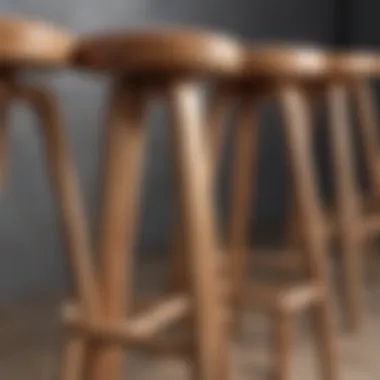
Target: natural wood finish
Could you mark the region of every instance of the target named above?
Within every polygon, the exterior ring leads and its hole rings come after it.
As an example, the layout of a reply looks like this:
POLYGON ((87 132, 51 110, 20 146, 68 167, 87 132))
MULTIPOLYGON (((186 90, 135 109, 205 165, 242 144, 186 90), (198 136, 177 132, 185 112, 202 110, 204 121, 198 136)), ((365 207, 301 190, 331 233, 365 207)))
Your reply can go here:
MULTIPOLYGON (((100 271, 100 283, 102 294, 102 320, 109 323, 118 322, 132 307, 132 253, 135 230, 141 168, 142 145, 144 141, 144 129, 141 124, 144 104, 140 93, 121 84, 115 86, 110 102, 109 118, 107 122, 104 153, 104 165, 102 169, 102 188, 98 230, 98 248, 100 271)), ((103 379, 107 377, 114 379, 120 378, 122 374, 122 353, 119 346, 107 345, 99 345, 94 351, 91 356, 88 370, 90 379, 103 379)))
POLYGON ((342 287, 346 301, 347 313, 347 321, 351 329, 357 330, 362 322, 363 304, 361 291, 362 287, 362 259, 360 254, 361 244, 360 228, 357 227, 360 220, 359 207, 359 202, 355 179, 355 163, 353 159, 351 141, 349 133, 349 117, 347 105, 348 97, 347 89, 343 86, 338 84, 331 84, 328 89, 327 99, 330 110, 330 119, 329 132, 331 145, 334 179, 338 241, 341 251, 342 278, 344 283, 342 287))
POLYGON ((2 36, 0 44, 0 66, 4 67, 21 68, 27 66, 55 66, 67 63, 70 55, 74 40, 72 36, 67 32, 45 22, 24 18, 26 17, 15 17, 8 15, 0 15, 0 35, 2 36))
POLYGON ((325 289, 317 283, 314 284, 309 282, 299 283, 295 283, 294 285, 284 284, 273 284, 254 282, 249 283, 251 284, 247 284, 245 289, 243 289, 243 297, 246 304, 268 311, 281 311, 285 313, 294 313, 305 310, 311 305, 321 302, 325 295, 325 289))
POLYGON ((186 29, 157 28, 150 30, 123 30, 84 37, 79 40, 73 55, 73 62, 80 66, 95 69, 120 70, 133 73, 164 74, 192 73, 227 74, 235 73, 240 69, 241 47, 237 42, 229 37, 186 29))
POLYGON ((171 129, 174 154, 174 161, 177 165, 176 174, 179 187, 179 201, 181 205, 181 226, 186 244, 187 262, 192 280, 190 284, 191 293, 194 298, 194 357, 196 366, 193 378, 208 380, 228 378, 228 360, 224 336, 224 322, 222 318, 222 303, 218 279, 217 254, 211 196, 211 178, 206 151, 200 101, 196 88, 192 83, 173 85, 168 92, 172 124, 171 129))
POLYGON ((351 90, 353 94, 358 116, 359 126, 358 132, 362 148, 365 165, 364 167, 367 173, 369 188, 368 198, 372 207, 374 207, 374 211, 380 211, 380 171, 379 148, 379 134, 377 130, 379 118, 376 109, 376 103, 369 83, 364 79, 357 81, 351 90))
POLYGON ((233 284, 233 305, 236 315, 236 323, 240 322, 244 300, 242 298, 244 291, 246 276, 246 263, 247 231, 248 221, 250 214, 252 195, 252 179, 255 173, 257 154, 258 127, 255 112, 255 99, 249 92, 247 96, 242 98, 238 109, 236 125, 234 129, 231 174, 229 192, 228 217, 226 231, 226 247, 230 260, 229 265, 231 266, 230 275, 230 279, 233 284))
MULTIPOLYGON (((70 270, 73 296, 77 298, 84 313, 91 322, 99 317, 99 307, 98 290, 92 263, 91 250, 85 218, 78 190, 78 185, 75 172, 70 161, 60 123, 59 115, 56 103, 52 94, 43 88, 20 85, 14 85, 10 89, 15 99, 23 100, 32 107, 32 111, 38 116, 40 123, 40 129, 44 147, 46 160, 51 183, 58 201, 60 219, 65 234, 68 251, 68 262, 70 270)), ((69 335, 63 348, 62 359, 62 367, 61 380, 81 380, 86 349, 86 340, 81 337, 69 335)))
POLYGON ((89 323, 80 312, 76 306, 72 304, 66 304, 62 313, 64 322, 72 328, 79 328, 91 330, 105 330, 113 331, 113 335, 120 335, 126 340, 132 341, 143 340, 163 330, 174 321, 180 320, 189 314, 190 310, 190 304, 189 299, 184 296, 177 296, 173 297, 167 297, 162 299, 153 306, 148 307, 143 311, 130 317, 127 321, 118 322, 113 325, 105 322, 89 323))
POLYGON ((254 46, 247 52, 243 72, 244 81, 251 81, 260 78, 271 81, 280 79, 281 80, 292 78, 298 80, 301 78, 308 81, 328 76, 330 71, 331 64, 329 54, 322 50, 316 47, 276 45, 270 46, 264 45, 262 46, 254 46))
MULTIPOLYGON (((282 108, 285 124, 285 143, 289 158, 290 169, 293 175, 295 202, 295 207, 299 210, 301 239, 305 252, 305 263, 309 273, 309 277, 324 287, 328 286, 328 280, 326 272, 326 264, 327 242, 323 233, 321 210, 316 186, 314 168, 310 155, 310 136, 308 130, 311 128, 306 99, 304 95, 297 87, 289 85, 279 89, 278 97, 282 108)), ((327 291, 322 301, 313 305, 311 313, 323 377, 330 380, 339 379, 337 348, 332 323, 330 300, 327 291)))
POLYGON ((380 57, 377 53, 368 51, 357 51, 351 52, 343 51, 334 53, 331 58, 332 73, 332 77, 336 79, 339 77, 347 83, 354 82, 359 79, 378 76, 380 73, 380 57))
POLYGON ((273 333, 274 357, 274 366, 273 370, 275 380, 290 380, 291 378, 291 348, 293 337, 291 316, 286 312, 278 308, 273 315, 273 325, 274 329, 273 333))

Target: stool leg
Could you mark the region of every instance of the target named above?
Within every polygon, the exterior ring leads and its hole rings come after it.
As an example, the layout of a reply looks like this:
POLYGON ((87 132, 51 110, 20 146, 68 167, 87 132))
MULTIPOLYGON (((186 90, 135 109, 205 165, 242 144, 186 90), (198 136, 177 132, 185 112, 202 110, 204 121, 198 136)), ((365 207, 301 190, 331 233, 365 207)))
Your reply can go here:
POLYGON ((368 178, 370 190, 370 197, 371 205, 375 206, 378 212, 380 209, 380 173, 379 148, 378 121, 378 117, 372 92, 369 84, 364 81, 358 81, 353 88, 353 93, 357 109, 359 125, 359 135, 361 142, 366 169, 368 173, 368 178))
MULTIPOLYGON (((40 121, 40 129, 44 145, 47 165, 51 183, 57 198, 62 226, 65 232, 66 242, 68 249, 68 259, 74 296, 78 297, 80 306, 87 313, 89 318, 96 318, 99 314, 98 290, 95 282, 94 269, 91 260, 91 251, 84 213, 78 192, 76 175, 71 165, 60 123, 59 113, 53 95, 46 90, 40 88, 22 87, 17 89, 20 97, 28 102, 40 121)), ((61 380, 80 380, 82 376, 86 341, 80 337, 74 336, 69 338, 64 348, 61 380)))
MULTIPOLYGON (((139 188, 142 169, 141 164, 145 131, 142 125, 142 119, 144 106, 139 89, 126 88, 122 84, 114 90, 110 105, 110 113, 106 128, 104 155, 101 177, 101 198, 98 228, 98 247, 100 282, 102 294, 102 321, 111 323, 120 321, 131 308, 133 287, 132 280, 133 265, 132 254, 133 244, 137 219, 139 188)), ((122 369, 123 349, 119 345, 109 344, 99 344, 90 357, 88 373, 90 379, 97 380, 111 379, 122 379, 122 369)))
POLYGON ((336 380, 338 376, 338 368, 337 345, 333 329, 330 301, 327 290, 328 284, 326 269, 327 246, 322 224, 322 218, 319 205, 313 164, 310 155, 309 130, 311 126, 307 109, 307 103, 303 93, 297 88, 290 85, 279 88, 279 99, 283 112, 285 124, 285 142, 289 160, 290 169, 293 176, 295 201, 300 219, 300 237, 304 246, 308 269, 310 278, 326 287, 325 297, 321 302, 313 307, 311 316, 313 321, 317 345, 324 379, 329 380, 336 380))
POLYGON ((211 178, 208 159, 205 148, 206 138, 201 112, 200 96, 194 84, 188 83, 170 85, 168 93, 171 117, 172 142, 176 167, 176 173, 179 189, 179 195, 181 226, 185 243, 189 275, 189 286, 194 298, 194 328, 195 332, 194 351, 194 356, 196 364, 194 378, 198 380, 213 380, 229 378, 227 365, 228 361, 224 324, 226 315, 222 303, 220 281, 213 217, 212 213, 211 178))
POLYGON ((228 261, 231 267, 232 282, 233 288, 233 302, 234 314, 232 323, 236 328, 241 321, 244 304, 244 297, 246 284, 247 252, 247 248, 250 244, 247 241, 247 230, 251 208, 250 205, 253 200, 252 185, 252 179, 256 170, 258 127, 258 123, 254 114, 256 103, 254 100, 254 95, 250 94, 242 98, 237 111, 238 119, 233 131, 234 135, 233 140, 232 163, 230 171, 229 188, 229 195, 228 214, 226 235, 226 248, 230 257, 228 261))
POLYGON ((360 244, 363 239, 361 235, 361 217, 359 214, 358 195, 356 189, 354 163, 350 138, 347 90, 341 85, 338 84, 329 86, 328 93, 328 104, 330 108, 330 120, 329 131, 331 143, 335 188, 336 209, 338 228, 338 239, 341 252, 343 276, 344 283, 342 287, 344 292, 347 310, 347 320, 351 329, 355 331, 359 328, 362 323, 363 317, 362 287, 363 283, 362 278, 362 252, 360 252, 360 244))
POLYGON ((274 316, 274 345, 275 373, 274 380, 291 380, 291 357, 292 331, 292 323, 291 319, 292 317, 287 311, 277 310, 274 316))
MULTIPOLYGON (((210 105, 207 112, 206 130, 205 133, 208 134, 210 149, 209 148, 210 162, 212 175, 216 175, 217 170, 221 155, 222 145, 224 138, 223 124, 226 119, 226 114, 230 107, 231 97, 230 90, 226 88, 222 88, 216 90, 211 99, 210 105)), ((178 223, 173 223, 174 229, 171 253, 169 281, 169 289, 176 291, 179 291, 185 287, 186 287, 186 264, 184 258, 180 253, 184 251, 182 233, 178 227, 178 223)))

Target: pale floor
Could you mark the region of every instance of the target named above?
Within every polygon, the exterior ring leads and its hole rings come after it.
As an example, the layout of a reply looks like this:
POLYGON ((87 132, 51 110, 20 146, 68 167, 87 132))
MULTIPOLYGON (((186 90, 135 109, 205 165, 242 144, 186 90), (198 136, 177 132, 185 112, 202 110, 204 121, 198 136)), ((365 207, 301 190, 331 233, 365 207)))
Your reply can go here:
MULTIPOLYGON (((58 316, 59 298, 51 296, 42 296, 14 304, 0 310, 0 380, 58 380, 57 371, 59 367, 59 348, 61 339, 58 316)), ((380 287, 371 286, 372 290, 368 294, 368 303, 370 311, 367 316, 365 325, 360 334, 354 336, 341 332, 339 334, 340 354, 343 369, 342 380, 380 380, 380 287)), ((268 379, 270 359, 270 329, 266 319, 260 315, 247 314, 242 336, 232 346, 234 379, 268 379)), ((186 364, 179 360, 156 360, 130 353, 127 362, 125 379, 147 380, 151 379, 176 380, 189 378, 186 364)), ((293 380, 313 380, 318 378, 315 366, 316 362, 312 347, 312 336, 309 332, 307 322, 303 319, 296 322, 295 327, 297 332, 294 347, 293 380)))

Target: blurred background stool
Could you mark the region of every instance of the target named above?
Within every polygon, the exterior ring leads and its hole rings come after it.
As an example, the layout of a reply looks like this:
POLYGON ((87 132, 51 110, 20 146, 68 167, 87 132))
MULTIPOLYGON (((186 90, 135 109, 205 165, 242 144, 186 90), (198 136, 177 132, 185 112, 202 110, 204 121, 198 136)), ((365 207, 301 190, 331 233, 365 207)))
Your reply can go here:
POLYGON ((221 294, 217 264, 217 246, 213 218, 210 175, 204 136, 205 128, 202 111, 199 81, 203 78, 222 78, 236 72, 241 66, 241 47, 233 40, 227 37, 185 30, 160 29, 149 31, 112 32, 86 37, 79 41, 73 56, 73 64, 82 69, 102 71, 114 80, 108 107, 109 114, 105 128, 100 214, 98 223, 97 250, 99 265, 100 309, 90 315, 79 298, 66 309, 66 321, 71 328, 66 368, 75 368, 75 379, 82 379, 81 365, 85 364, 84 372, 91 380, 122 379, 122 344, 159 354, 167 353, 185 355, 193 366, 193 375, 195 379, 213 380, 229 378, 227 350, 224 325, 225 314, 221 294), (132 250, 136 228, 141 164, 146 132, 143 117, 149 104, 159 98, 168 103, 170 119, 170 145, 177 189, 177 201, 183 250, 176 252, 186 263, 186 287, 180 292, 167 295, 160 301, 136 314, 132 309, 132 250), (191 340, 176 342, 160 334, 167 328, 184 319, 191 321, 191 340), (70 345, 83 348, 70 350, 70 345))
POLYGON ((28 105, 39 121, 39 130, 43 144, 50 180, 57 199, 61 223, 66 235, 66 243, 69 249, 68 262, 70 269, 73 296, 79 298, 84 305, 90 307, 84 303, 98 296, 95 281, 91 260, 92 260, 82 207, 78 192, 76 175, 71 165, 60 123, 60 117, 54 94, 40 85, 30 84, 23 80, 22 75, 27 70, 44 70, 60 68, 68 63, 74 41, 73 37, 66 32, 44 22, 17 17, 12 17, 1 15, 0 20, 0 107, 2 125, 0 131, 0 154, 1 180, 3 180, 5 167, 7 120, 7 112, 12 104, 17 101, 23 101, 28 105))
MULTIPOLYGON (((245 67, 239 79, 225 84, 218 89, 210 105, 209 125, 211 142, 215 161, 222 134, 221 127, 222 115, 231 104, 228 100, 237 102, 237 119, 233 129, 233 147, 229 186, 229 198, 226 234, 226 251, 225 264, 232 281, 233 324, 239 323, 239 314, 245 306, 256 306, 273 317, 275 368, 276 378, 285 380, 291 378, 291 367, 292 317, 301 311, 310 311, 321 368, 321 379, 339 379, 339 363, 336 338, 333 328, 326 264, 328 244, 321 201, 318 195, 318 187, 311 148, 311 118, 309 112, 309 92, 319 86, 329 73, 330 60, 328 54, 322 51, 305 48, 277 47, 252 47, 247 54, 245 67), (255 175, 258 149, 258 107, 269 98, 273 98, 278 102, 283 120, 284 146, 292 184, 293 213, 299 218, 300 264, 304 271, 303 279, 294 283, 276 284, 248 279, 248 262, 251 255, 253 265, 260 254, 253 249, 253 256, 249 252, 249 243, 246 236, 251 202, 254 195, 251 178, 255 175)), ((270 262, 282 256, 283 263, 289 258, 297 257, 297 252, 280 251, 260 253, 270 262)))
POLYGON ((375 107, 371 98, 370 80, 379 75, 380 61, 378 55, 367 52, 347 52, 334 54, 331 78, 326 84, 327 96, 326 100, 330 116, 328 125, 333 176, 334 203, 329 212, 330 220, 329 224, 332 229, 332 236, 336 238, 338 250, 342 281, 341 288, 343 294, 347 326, 353 331, 358 331, 363 324, 364 306, 364 276, 363 256, 369 247, 369 243, 380 231, 380 215, 378 205, 380 194, 380 171, 378 155, 379 151, 375 107), (368 192, 364 193, 360 188, 360 181, 356 168, 358 154, 354 149, 355 134, 352 128, 354 112, 358 116, 357 133, 361 147, 362 159, 368 183, 368 192))

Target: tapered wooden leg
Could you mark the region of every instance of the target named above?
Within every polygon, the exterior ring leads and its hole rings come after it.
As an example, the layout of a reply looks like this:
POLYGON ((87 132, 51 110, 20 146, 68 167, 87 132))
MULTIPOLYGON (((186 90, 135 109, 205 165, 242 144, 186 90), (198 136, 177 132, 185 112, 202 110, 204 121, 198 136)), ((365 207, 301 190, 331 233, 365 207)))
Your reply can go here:
POLYGON ((336 202, 336 215, 338 226, 338 239, 341 251, 341 261, 343 285, 343 290, 347 309, 347 321, 351 329, 355 331, 361 326, 363 318, 363 297, 362 288, 363 284, 362 273, 362 252, 360 252, 362 238, 360 228, 361 229, 358 199, 358 194, 356 190, 355 165, 350 138, 347 90, 342 86, 338 84, 332 85, 328 88, 328 103, 330 110, 330 121, 329 130, 331 145, 334 174, 335 200, 336 202))
MULTIPOLYGON (((231 93, 228 88, 218 88, 212 96, 208 107, 206 116, 205 137, 209 145, 208 153, 211 167, 212 176, 215 177, 220 159, 225 130, 224 125, 231 103, 231 93)), ((178 215, 175 215, 173 226, 173 235, 171 247, 171 253, 169 279, 169 289, 173 291, 180 291, 186 287, 186 265, 184 256, 183 235, 178 222, 178 215)))
POLYGON ((367 172, 371 205, 375 206, 376 211, 380 211, 380 167, 379 152, 380 148, 379 143, 378 125, 379 119, 376 110, 375 102, 373 96, 369 83, 367 83, 363 80, 356 83, 352 89, 357 110, 359 125, 358 133, 361 142, 366 173, 367 172))
MULTIPOLYGON (((109 119, 106 128, 104 155, 101 177, 101 197, 98 228, 98 248, 102 302, 102 317, 105 324, 120 321, 131 308, 132 296, 132 253, 138 207, 138 201, 140 178, 142 170, 141 163, 144 139, 144 129, 142 125, 143 107, 143 102, 138 89, 128 89, 121 84, 115 90, 111 99, 109 119)), ((91 354, 88 373, 91 380, 117 380, 122 378, 122 367, 123 351, 119 345, 105 344, 100 346, 91 354)))
POLYGON ((252 177, 253 179, 256 168, 258 129, 258 123, 254 114, 256 104, 254 94, 249 94, 242 99, 237 111, 238 119, 233 130, 233 143, 232 162, 229 181, 230 185, 229 190, 229 203, 226 236, 226 248, 230 258, 231 275, 233 290, 233 306, 235 309, 233 321, 234 328, 239 324, 242 315, 244 304, 243 296, 246 283, 247 253, 247 248, 249 245, 247 238, 249 218, 251 209, 250 205, 253 200, 252 177))
POLYGON ((278 310, 273 317, 274 335, 274 349, 275 363, 274 370, 275 368, 274 380, 290 380, 292 371, 291 364, 292 360, 291 359, 292 333, 293 335, 292 327, 292 323, 291 319, 292 317, 289 313, 279 310, 278 310))
MULTIPOLYGON (((65 233, 68 255, 69 270, 71 275, 72 293, 81 308, 88 316, 89 320, 94 320, 99 317, 99 304, 98 293, 87 228, 83 209, 78 190, 78 185, 76 175, 70 161, 60 123, 59 113, 53 95, 41 88, 25 87, 15 88, 15 95, 28 103, 39 118, 41 135, 43 141, 50 180, 56 197, 62 226, 65 233)), ((76 336, 69 336, 64 347, 61 380, 82 380, 86 340, 76 336)))
POLYGON ((330 302, 327 289, 328 283, 326 268, 327 249, 318 196, 313 163, 310 154, 310 142, 308 130, 311 126, 304 96, 298 88, 284 85, 279 91, 278 95, 282 107, 285 124, 285 141, 291 172, 293 177, 295 202, 299 211, 300 221, 300 236, 305 252, 305 257, 310 278, 315 281, 319 281, 322 286, 326 287, 326 294, 322 302, 315 306, 312 311, 313 324, 324 380, 336 380, 339 376, 339 368, 337 352, 337 344, 333 328, 330 302))
POLYGON ((198 380, 207 380, 228 379, 228 359, 225 337, 224 320, 224 309, 222 303, 220 281, 217 266, 218 262, 212 205, 211 186, 211 173, 206 151, 206 144, 204 132, 204 122, 201 113, 200 95, 193 84, 189 83, 172 84, 168 91, 172 123, 171 129, 177 180, 179 187, 179 198, 181 222, 186 251, 190 290, 194 298, 194 353, 195 365, 194 378, 198 380))

